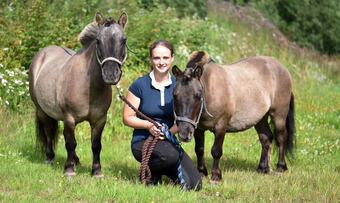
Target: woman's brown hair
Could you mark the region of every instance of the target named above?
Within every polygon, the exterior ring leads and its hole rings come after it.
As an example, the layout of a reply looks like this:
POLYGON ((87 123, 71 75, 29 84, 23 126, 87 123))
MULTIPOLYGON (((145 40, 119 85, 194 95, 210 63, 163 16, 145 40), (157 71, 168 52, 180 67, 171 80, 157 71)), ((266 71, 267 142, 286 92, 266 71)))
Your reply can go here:
POLYGON ((171 53, 171 57, 172 56, 174 55, 174 51, 172 43, 169 42, 169 41, 162 39, 158 39, 160 40, 157 40, 150 45, 149 50, 149 56, 151 60, 152 54, 153 49, 160 45, 165 47, 169 49, 171 53))

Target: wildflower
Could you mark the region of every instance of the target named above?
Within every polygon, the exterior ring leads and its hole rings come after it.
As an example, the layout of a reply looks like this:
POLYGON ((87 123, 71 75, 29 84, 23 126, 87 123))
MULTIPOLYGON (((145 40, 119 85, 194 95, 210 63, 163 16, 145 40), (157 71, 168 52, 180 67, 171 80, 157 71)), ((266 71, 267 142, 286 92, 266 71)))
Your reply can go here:
POLYGON ((6 70, 6 72, 9 76, 13 77, 14 76, 14 72, 12 71, 6 70))
POLYGON ((6 86, 7 82, 8 83, 6 79, 2 79, 1 82, 3 86, 6 86))
POLYGON ((0 67, 3 68, 4 67, 3 64, 0 64, 0 67))
POLYGON ((6 99, 5 104, 8 105, 9 105, 9 103, 6 99))
POLYGON ((4 48, 3 51, 8 51, 10 49, 8 48, 4 48))
POLYGON ((24 83, 20 80, 14 79, 14 83, 19 85, 23 85, 24 83))

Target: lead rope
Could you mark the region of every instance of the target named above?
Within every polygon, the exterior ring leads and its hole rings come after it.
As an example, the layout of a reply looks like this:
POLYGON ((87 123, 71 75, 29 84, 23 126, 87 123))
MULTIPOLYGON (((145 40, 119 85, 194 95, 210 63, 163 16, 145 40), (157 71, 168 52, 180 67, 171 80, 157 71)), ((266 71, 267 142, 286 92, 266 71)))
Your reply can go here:
POLYGON ((183 156, 184 152, 183 149, 180 144, 176 137, 168 130, 168 126, 164 123, 163 122, 161 129, 161 130, 165 135, 167 139, 171 142, 178 151, 179 153, 179 158, 177 162, 177 166, 178 178, 180 182, 181 186, 182 184, 182 189, 185 190, 187 189, 183 175, 182 171, 182 167, 181 163, 183 156))
MULTIPOLYGON (((142 151, 142 158, 140 170, 140 180, 143 184, 144 181, 148 182, 151 178, 151 172, 148 163, 151 156, 152 151, 153 151, 156 144, 160 138, 159 136, 149 136, 144 143, 142 151), (151 147, 148 147, 150 144, 151 143, 151 147)), ((183 155, 183 150, 176 137, 170 132, 169 133, 168 126, 164 123, 159 127, 166 137, 175 147, 178 150, 179 154, 179 158, 177 162, 178 179, 179 179, 181 185, 183 190, 186 190, 186 185, 183 176, 181 163, 183 155)), ((122 95, 120 90, 119 89, 118 84, 116 87, 118 91, 120 99, 121 99, 132 109, 138 114, 156 126, 158 126, 158 124, 153 120, 141 112, 137 109, 127 100, 125 96, 122 95)))

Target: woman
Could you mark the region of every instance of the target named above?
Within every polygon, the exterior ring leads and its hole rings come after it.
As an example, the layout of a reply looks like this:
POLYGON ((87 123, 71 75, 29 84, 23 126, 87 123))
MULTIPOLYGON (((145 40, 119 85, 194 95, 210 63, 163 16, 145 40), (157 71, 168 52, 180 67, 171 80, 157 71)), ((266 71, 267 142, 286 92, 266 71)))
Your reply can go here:
MULTIPOLYGON (((168 140, 164 138, 164 135, 158 127, 164 122, 169 127, 169 131, 174 134, 177 132, 177 127, 174 123, 173 108, 173 88, 175 84, 175 78, 169 72, 170 67, 174 59, 173 46, 170 42, 160 39, 151 44, 149 51, 149 56, 152 66, 152 71, 148 74, 135 80, 130 87, 126 98, 131 104, 147 116, 157 122, 159 126, 156 126, 137 115, 126 103, 124 107, 123 120, 124 124, 134 128, 131 144, 132 152, 137 161, 141 162, 142 158, 142 149, 145 141, 150 135, 163 137, 162 139, 158 141, 152 153, 148 164, 151 171, 151 181, 147 183, 156 185, 161 179, 161 175, 166 175, 176 183, 178 183, 177 162, 179 158, 179 152, 168 140)), ((185 183, 187 189, 193 189, 200 190, 202 183, 200 175, 193 162, 184 151, 181 163, 183 176, 185 183)))

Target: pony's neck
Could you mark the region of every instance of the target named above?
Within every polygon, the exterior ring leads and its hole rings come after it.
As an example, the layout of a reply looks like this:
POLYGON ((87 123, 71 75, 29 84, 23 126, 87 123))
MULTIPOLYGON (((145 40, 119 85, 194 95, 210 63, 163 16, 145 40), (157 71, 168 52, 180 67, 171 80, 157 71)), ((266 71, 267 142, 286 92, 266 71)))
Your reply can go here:
POLYGON ((92 82, 93 80, 96 87, 97 85, 102 86, 106 84, 102 78, 102 74, 101 67, 97 60, 96 53, 96 41, 94 41, 86 47, 84 47, 86 50, 84 52, 86 58, 88 59, 87 62, 86 66, 85 66, 87 70, 86 69, 87 74, 88 72, 89 78, 92 82))

